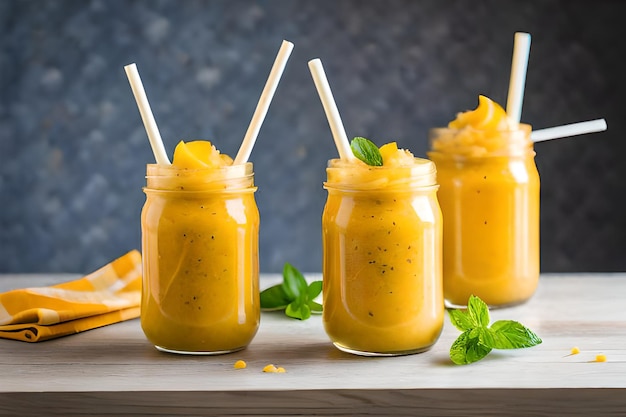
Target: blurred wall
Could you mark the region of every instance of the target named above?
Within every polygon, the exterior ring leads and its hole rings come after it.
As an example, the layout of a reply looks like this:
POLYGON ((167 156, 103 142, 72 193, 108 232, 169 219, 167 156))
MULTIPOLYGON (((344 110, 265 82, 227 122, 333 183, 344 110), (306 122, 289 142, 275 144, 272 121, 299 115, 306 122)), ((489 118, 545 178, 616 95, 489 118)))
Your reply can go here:
POLYGON ((165 0, 3 0, 0 11, 0 272, 88 272, 133 248, 140 248, 140 211, 142 206, 145 164, 154 162, 149 143, 122 66, 136 62, 169 155, 179 140, 210 139, 225 153, 236 154, 282 39, 296 44, 253 151, 261 219, 261 271, 278 272, 287 261, 304 271, 321 271, 320 218, 326 196, 322 186, 326 161, 338 155, 306 62, 321 57, 349 137, 365 136, 380 144, 394 140, 418 156, 426 156, 428 128, 447 124, 458 112, 476 107, 478 94, 484 94, 505 105, 515 30, 533 34, 522 120, 538 128, 605 117, 610 127, 607 132, 536 144, 537 164, 542 179, 541 252, 543 271, 626 271, 626 223, 623 202, 626 189, 624 88, 624 31, 625 2, 606 0, 467 1, 459 0, 297 0, 235 1, 165 0))

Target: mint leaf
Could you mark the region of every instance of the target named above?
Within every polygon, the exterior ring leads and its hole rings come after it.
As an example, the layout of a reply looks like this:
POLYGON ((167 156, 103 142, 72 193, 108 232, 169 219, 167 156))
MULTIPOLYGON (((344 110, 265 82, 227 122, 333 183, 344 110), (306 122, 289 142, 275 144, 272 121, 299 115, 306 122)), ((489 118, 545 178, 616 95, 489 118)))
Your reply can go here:
POLYGON ((362 137, 356 137, 352 139, 350 145, 354 156, 368 165, 373 166, 383 166, 383 160, 380 152, 378 147, 374 143, 367 139, 362 137))
POLYGON ((307 289, 307 293, 308 299, 312 301, 313 300, 320 294, 322 290, 323 282, 321 281, 314 281, 309 285, 307 289))
POLYGON ((450 349, 450 358, 456 364, 467 364, 475 362, 483 358, 493 349, 511 349, 531 347, 541 343, 541 339, 533 332, 518 322, 510 320, 498 320, 489 328, 490 320, 488 306, 478 297, 471 295, 468 301, 467 311, 455 310, 449 310, 449 316, 452 323, 456 328, 462 331, 461 335, 454 341, 450 349))
POLYGON ((467 330, 460 335, 451 346, 450 351, 450 358, 455 364, 462 365, 476 362, 485 357, 492 349, 481 344, 479 337, 471 337, 472 330, 467 330))
POLYGON ((301 294, 307 292, 307 283, 303 275, 294 267, 290 263, 285 263, 283 270, 283 277, 284 281, 283 285, 286 293, 291 300, 298 298, 301 294))
POLYGON ((473 323, 469 315, 465 312, 461 310, 454 309, 450 309, 448 312, 452 323, 458 330, 463 331, 469 330, 475 327, 475 323, 473 323))
POLYGON ((268 288, 260 293, 260 300, 261 308, 267 310, 280 310, 286 308, 287 306, 292 300, 286 293, 284 289, 283 284, 279 284, 268 288))
POLYGON ((285 310, 285 314, 289 317, 304 320, 308 319, 312 313, 321 313, 323 309, 322 305, 313 300, 321 293, 323 285, 322 281, 314 281, 310 284, 307 283, 302 273, 290 264, 286 262, 283 269, 283 282, 263 290, 260 294, 261 308, 266 311, 277 310, 285 310))
POLYGON ((520 323, 512 320, 498 320, 488 329, 489 337, 491 339, 483 341, 486 345, 496 349, 513 349, 531 347, 542 343, 542 340, 533 332, 520 323))
POLYGON ((323 311, 322 305, 314 301, 316 297, 318 297, 322 291, 323 283, 322 281, 314 281, 308 286, 307 291, 307 300, 309 308, 311 313, 315 313, 319 314, 323 311))
POLYGON ((292 318, 303 320, 308 319, 311 315, 311 311, 306 300, 306 295, 303 295, 293 302, 288 305, 285 311, 286 315, 292 318))
POLYGON ((478 297, 473 295, 471 295, 468 302, 467 311, 474 326, 475 327, 488 326, 490 321, 489 311, 488 307, 485 302, 478 297))
POLYGON ((313 313, 318 313, 316 314, 322 313, 323 309, 322 305, 314 301, 309 301, 309 306, 312 314, 313 313))
POLYGON ((301 301, 302 300, 298 299, 288 305, 285 310, 285 314, 289 317, 298 319, 302 319, 301 315, 300 314, 300 309, 301 301))

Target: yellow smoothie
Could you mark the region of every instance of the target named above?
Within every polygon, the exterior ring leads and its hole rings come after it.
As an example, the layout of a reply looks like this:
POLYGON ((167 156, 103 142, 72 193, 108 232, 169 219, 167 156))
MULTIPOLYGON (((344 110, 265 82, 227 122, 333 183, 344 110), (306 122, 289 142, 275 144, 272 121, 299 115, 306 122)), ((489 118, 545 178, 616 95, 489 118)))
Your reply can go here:
POLYGON ((147 165, 146 201, 141 216, 144 277, 141 310, 141 325, 146 336, 158 349, 177 353, 216 354, 239 350, 247 346, 256 334, 260 318, 258 250, 259 215, 254 196, 252 163, 233 166, 231 157, 220 154, 210 142, 194 141, 177 145, 171 166, 147 165))
POLYGON ((341 350, 362 355, 397 355, 421 352, 432 346, 439 337, 443 325, 444 309, 441 276, 441 215, 436 196, 437 189, 434 166, 430 161, 414 157, 408 151, 400 150, 392 143, 382 147, 383 166, 369 166, 358 160, 351 163, 336 159, 330 161, 327 170, 328 179, 325 186, 329 194, 322 217, 323 237, 323 321, 325 329, 332 342, 341 350))
POLYGON ((516 125, 509 120, 503 108, 486 97, 480 95, 478 108, 461 114, 445 128, 432 129, 430 133, 431 151, 427 154, 436 165, 440 187, 438 196, 444 220, 443 259, 444 296, 449 306, 465 306, 471 294, 476 295, 493 307, 517 304, 531 298, 537 286, 539 275, 539 194, 540 182, 534 159, 535 155, 530 137, 531 127, 524 124, 516 125))

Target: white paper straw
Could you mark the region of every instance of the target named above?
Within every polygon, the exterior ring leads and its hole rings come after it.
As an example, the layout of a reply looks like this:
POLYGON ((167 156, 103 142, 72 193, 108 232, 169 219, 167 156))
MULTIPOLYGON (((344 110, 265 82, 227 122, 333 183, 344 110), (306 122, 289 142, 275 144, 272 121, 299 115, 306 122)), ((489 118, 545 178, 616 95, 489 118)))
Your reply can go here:
POLYGON ((607 124, 604 118, 594 120, 570 124, 549 128, 537 130, 531 133, 531 139, 533 142, 537 142, 585 134, 590 133, 603 131, 607 129, 607 124))
POLYGON ((256 108, 239 150, 233 163, 234 165, 246 163, 248 160, 272 100, 289 57, 293 49, 294 45, 290 42, 283 40, 280 48, 267 80, 256 108))
POLYGON ((142 83, 135 62, 124 67, 127 76, 138 107, 146 131, 150 142, 151 147, 157 163, 161 165, 171 165, 163 144, 160 134, 153 115, 142 83))
POLYGON ((320 59, 309 60, 308 65, 328 120, 330 127, 340 158, 346 160, 353 160, 354 156, 350 147, 348 139, 343 125, 327 79, 320 59))
POLYGON ((529 33, 516 32, 514 39, 514 47, 509 87, 506 110, 507 114, 515 123, 519 123, 521 119, 521 114, 524 92, 525 82, 531 41, 531 37, 529 33))

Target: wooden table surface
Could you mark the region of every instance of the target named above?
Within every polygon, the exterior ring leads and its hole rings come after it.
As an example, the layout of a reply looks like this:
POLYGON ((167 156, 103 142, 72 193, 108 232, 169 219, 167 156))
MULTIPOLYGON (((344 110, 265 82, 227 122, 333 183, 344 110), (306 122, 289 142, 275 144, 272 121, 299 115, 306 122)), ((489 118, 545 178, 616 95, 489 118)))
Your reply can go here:
MULTIPOLYGON (((527 349, 493 352, 480 362, 464 366, 453 365, 447 356, 450 346, 459 333, 447 319, 438 343, 429 352, 401 357, 379 358, 360 357, 341 352, 330 343, 323 329, 320 315, 305 321, 289 319, 280 312, 264 312, 257 335, 247 350, 220 356, 182 356, 158 352, 145 339, 137 319, 46 342, 29 343, 0 339, 0 415, 238 415, 429 415, 433 416, 536 415, 602 416, 626 415, 626 278, 625 274, 543 274, 535 297, 524 305, 492 311, 492 320, 509 319, 520 321, 536 332, 544 340, 541 345, 527 349), (284 367, 287 372, 283 374, 262 373, 262 368, 269 363, 284 367), (232 365, 239 359, 246 360, 248 368, 235 370, 232 365), (606 354, 607 362, 593 362, 597 354, 606 354), (580 354, 567 356, 575 345, 580 349, 580 354)), ((0 275, 0 292, 11 289, 52 284, 74 279, 75 275, 6 275, 0 275)), ((276 275, 262 275, 260 287, 265 288, 281 279, 276 275)), ((307 274, 308 279, 321 279, 319 275, 307 274)))

